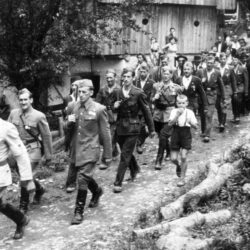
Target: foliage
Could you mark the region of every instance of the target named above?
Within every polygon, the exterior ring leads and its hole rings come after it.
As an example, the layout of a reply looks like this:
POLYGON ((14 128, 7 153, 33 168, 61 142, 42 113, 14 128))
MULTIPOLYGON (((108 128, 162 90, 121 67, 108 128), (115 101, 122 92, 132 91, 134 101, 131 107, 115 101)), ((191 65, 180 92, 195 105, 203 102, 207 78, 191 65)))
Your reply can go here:
POLYGON ((101 49, 104 44, 111 44, 128 43, 123 37, 124 30, 129 27, 137 31, 142 31, 141 27, 136 23, 135 14, 142 13, 149 18, 147 1, 139 0, 122 1, 120 4, 105 4, 97 0, 7 0, 0 0, 0 54, 1 58, 0 65, 0 71, 2 75, 7 76, 10 80, 17 88, 28 87, 39 95, 42 89, 47 88, 49 84, 59 81, 61 74, 68 69, 69 65, 85 55, 94 56, 101 54, 101 49))

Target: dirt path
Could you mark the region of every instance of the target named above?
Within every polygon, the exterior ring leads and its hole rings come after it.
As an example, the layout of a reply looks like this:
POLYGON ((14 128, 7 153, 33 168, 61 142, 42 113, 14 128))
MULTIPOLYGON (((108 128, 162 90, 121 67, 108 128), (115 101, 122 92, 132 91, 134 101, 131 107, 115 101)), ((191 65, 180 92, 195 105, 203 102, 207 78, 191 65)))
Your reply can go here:
MULTIPOLYGON (((175 169, 170 162, 165 162, 165 165, 161 171, 154 171, 153 164, 155 158, 157 145, 157 139, 148 140, 144 154, 138 157, 141 168, 141 172, 135 182, 131 183, 123 183, 124 191, 119 194, 113 194, 112 189, 117 162, 109 169, 103 171, 97 170, 95 175, 97 180, 104 188, 104 192, 99 207, 94 209, 85 208, 85 218, 82 224, 77 226, 69 226, 74 208, 75 194, 66 194, 62 188, 65 178, 66 173, 58 173, 44 182, 48 191, 44 196, 41 206, 33 208, 30 212, 31 223, 27 227, 24 239, 19 241, 13 241, 12 236, 15 228, 14 224, 0 214, 0 249, 20 249, 30 250, 69 249, 73 250, 78 249, 90 250, 95 249, 124 250, 133 249, 126 240, 139 214, 142 210, 151 208, 160 203, 163 197, 171 199, 177 188, 176 185, 177 178, 175 174, 175 169)), ((248 131, 250 118, 246 116, 241 123, 232 129, 231 124, 222 135, 213 131, 213 138, 210 143, 206 144, 202 143, 197 131, 194 136, 193 149, 189 156, 189 163, 188 176, 193 175, 207 160, 220 155, 222 151, 234 143, 240 136, 248 131)))

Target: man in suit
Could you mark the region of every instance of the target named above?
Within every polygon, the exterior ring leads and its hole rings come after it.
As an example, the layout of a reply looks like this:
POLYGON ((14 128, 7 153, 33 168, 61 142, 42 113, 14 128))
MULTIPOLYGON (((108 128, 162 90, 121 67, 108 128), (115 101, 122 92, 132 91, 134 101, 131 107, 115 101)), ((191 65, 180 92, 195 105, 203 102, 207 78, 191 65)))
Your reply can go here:
POLYGON ((185 62, 189 61, 188 60, 186 56, 180 55, 176 57, 176 60, 178 64, 176 68, 176 76, 179 77, 183 76, 184 74, 184 66, 185 62))
MULTIPOLYGON (((184 76, 178 78, 177 83, 181 86, 183 86, 183 90, 182 94, 186 95, 188 98, 189 105, 187 106, 195 113, 197 113, 199 107, 200 112, 204 116, 208 109, 208 104, 206 95, 201 82, 200 78, 196 77, 197 76, 192 75, 193 71, 193 64, 190 62, 186 62, 184 65, 184 76)), ((205 123, 204 125, 204 118, 201 123, 202 129, 204 134, 205 123)))
MULTIPOLYGON (((96 97, 95 101, 105 106, 107 110, 108 119, 110 126, 111 135, 112 141, 112 156, 115 160, 117 156, 118 158, 119 152, 116 142, 116 138, 115 134, 116 124, 117 115, 114 111, 113 109, 113 105, 115 101, 118 94, 118 92, 120 88, 116 83, 116 73, 113 69, 109 69, 106 73, 106 84, 99 91, 96 97)), ((107 165, 103 162, 104 164, 100 166, 100 169, 106 169, 107 165)))
MULTIPOLYGON (((151 111, 152 112, 151 98, 153 87, 154 81, 150 78, 149 73, 149 68, 145 65, 143 65, 140 69, 140 75, 139 79, 136 80, 134 84, 137 88, 142 89, 145 94, 146 94, 146 98, 151 111)), ((140 111, 139 116, 141 122, 141 126, 140 133, 138 137, 137 144, 137 151, 140 155, 143 151, 142 147, 145 141, 148 136, 148 131, 146 130, 146 126, 144 118, 142 112, 141 113, 140 111)))
POLYGON ((65 123, 65 129, 73 127, 73 133, 70 148, 70 156, 71 162, 77 170, 78 174, 78 189, 75 207, 74 216, 71 222, 72 225, 80 224, 83 219, 83 212, 86 201, 88 188, 92 192, 92 196, 89 207, 96 207, 103 192, 102 188, 98 186, 96 182, 93 178, 93 174, 95 169, 96 163, 99 159, 100 151, 100 139, 103 143, 104 152, 103 154, 106 164, 110 164, 112 160, 112 150, 110 130, 105 106, 93 101, 91 97, 93 94, 93 84, 91 80, 87 79, 79 80, 78 91, 79 101, 70 103, 67 110, 67 120, 65 123))
POLYGON ((129 167, 132 179, 134 179, 138 170, 138 166, 135 158, 133 154, 134 149, 136 145, 137 139, 140 132, 140 121, 139 114, 141 110, 148 128, 151 137, 155 135, 153 121, 150 109, 146 99, 147 99, 146 95, 142 90, 137 88, 133 86, 133 82, 134 72, 132 68, 125 68, 122 73, 122 87, 119 93, 117 101, 114 103, 114 107, 117 111, 118 115, 116 132, 117 134, 117 140, 120 146, 121 152, 120 161, 114 185, 113 191, 117 193, 122 191, 122 182, 124 178, 127 169, 129 167))
POLYGON ((223 104, 221 99, 221 95, 217 95, 216 106, 218 116, 219 126, 219 132, 223 132, 225 128, 226 119, 227 115, 227 110, 231 100, 237 96, 236 87, 236 79, 234 71, 228 66, 226 54, 223 51, 220 55, 220 61, 219 70, 221 74, 222 80, 224 84, 225 90, 225 101, 223 104))
POLYGON ((246 109, 245 111, 246 105, 246 99, 248 96, 248 92, 249 82, 247 69, 241 65, 241 63, 238 58, 234 57, 233 60, 233 65, 234 69, 233 70, 235 74, 236 78, 236 96, 232 101, 232 106, 234 118, 232 122, 237 123, 241 122, 240 121, 240 115, 245 115, 246 109))
POLYGON ((26 187, 24 188, 30 192, 34 187, 33 178, 31 166, 29 158, 27 151, 20 138, 17 130, 14 125, 0 118, 0 182, 0 212, 16 223, 16 230, 13 238, 17 240, 23 237, 25 227, 29 224, 29 218, 20 210, 16 208, 8 202, 6 200, 6 195, 5 197, 7 187, 12 184, 12 180, 11 171, 7 161, 10 153, 11 153, 17 162, 17 165, 20 177, 21 187, 26 187))
POLYGON ((215 43, 215 47, 217 48, 217 52, 219 56, 221 52, 225 52, 227 47, 227 44, 222 40, 222 36, 218 36, 218 38, 216 42, 215 43))
POLYGON ((214 68, 215 59, 212 55, 207 58, 207 67, 206 69, 202 69, 197 72, 197 76, 201 79, 203 87, 205 91, 207 97, 208 103, 208 110, 206 114, 205 131, 204 140, 202 141, 206 142, 210 142, 210 137, 211 131, 213 124, 213 117, 217 96, 220 95, 221 97, 221 101, 224 102, 225 98, 225 91, 223 82, 221 76, 220 72, 214 68))
MULTIPOLYGON (((42 196, 45 192, 44 188, 36 178, 36 174, 38 167, 38 165, 43 155, 42 148, 44 149, 44 155, 46 160, 45 164, 47 165, 51 164, 52 152, 52 138, 48 123, 45 115, 41 112, 37 110, 32 107, 33 99, 32 94, 29 90, 24 88, 25 89, 20 90, 18 94, 20 106, 20 109, 14 109, 10 114, 8 120, 15 125, 23 142, 27 149, 30 159, 34 176, 34 182, 36 187, 36 191, 33 202, 39 204, 42 196)), ((28 210, 29 200, 29 193, 23 186, 21 189, 20 208, 25 214, 28 210)))

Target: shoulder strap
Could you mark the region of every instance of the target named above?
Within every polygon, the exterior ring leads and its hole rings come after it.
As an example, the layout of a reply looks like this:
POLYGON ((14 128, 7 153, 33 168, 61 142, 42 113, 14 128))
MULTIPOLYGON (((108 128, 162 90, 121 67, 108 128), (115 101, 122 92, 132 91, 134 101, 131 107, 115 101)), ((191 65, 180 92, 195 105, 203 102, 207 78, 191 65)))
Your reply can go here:
POLYGON ((22 114, 20 114, 20 118, 23 124, 25 131, 30 135, 37 141, 40 142, 40 141, 39 137, 34 134, 33 134, 31 130, 27 129, 23 119, 22 114))

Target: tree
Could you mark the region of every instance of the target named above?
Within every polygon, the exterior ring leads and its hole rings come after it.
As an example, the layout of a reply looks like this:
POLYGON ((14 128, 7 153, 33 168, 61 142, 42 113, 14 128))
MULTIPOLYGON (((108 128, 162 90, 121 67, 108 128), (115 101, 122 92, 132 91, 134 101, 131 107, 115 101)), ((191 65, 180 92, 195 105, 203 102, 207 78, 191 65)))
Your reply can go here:
POLYGON ((61 74, 73 63, 79 58, 87 55, 94 56, 101 53, 100 50, 104 43, 108 44, 129 42, 122 39, 122 33, 124 29, 129 28, 140 31, 141 27, 136 23, 135 14, 140 13, 144 13, 145 17, 149 15, 147 1, 139 0, 122 1, 118 4, 106 4, 99 0, 4 0, 0 0, 0 54, 1 58, 0 67, 0 72, 3 76, 7 76, 11 83, 19 89, 23 87, 28 87, 33 93, 35 97, 38 97, 42 90, 47 88, 51 84, 60 81, 61 74))

